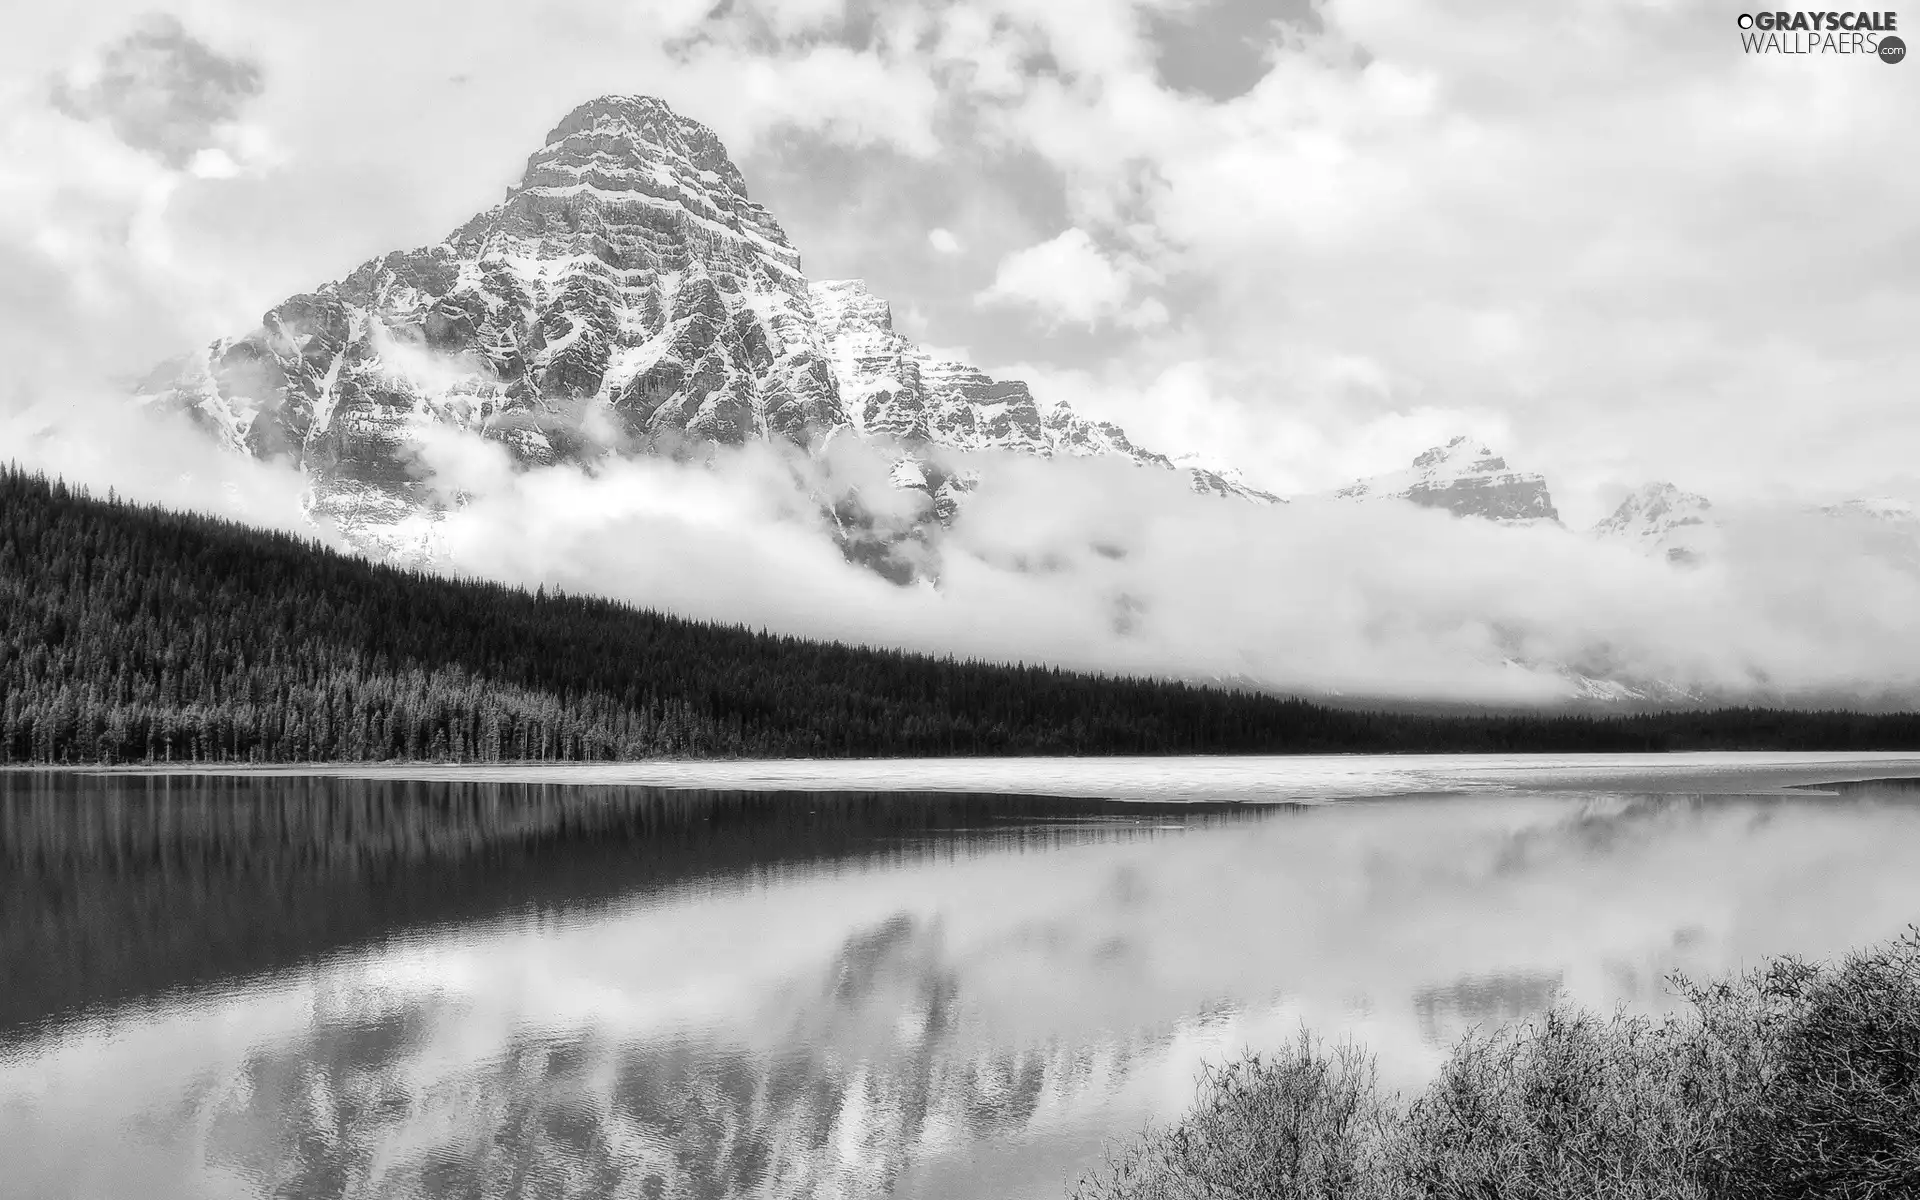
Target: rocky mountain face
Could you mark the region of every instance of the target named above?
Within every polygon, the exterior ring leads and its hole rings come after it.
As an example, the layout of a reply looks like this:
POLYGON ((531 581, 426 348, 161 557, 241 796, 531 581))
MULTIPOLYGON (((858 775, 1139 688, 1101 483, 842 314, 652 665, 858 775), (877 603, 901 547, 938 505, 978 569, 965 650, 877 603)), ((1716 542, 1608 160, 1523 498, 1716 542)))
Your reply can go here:
POLYGON ((1366 501, 1393 498, 1469 516, 1505 522, 1558 521, 1558 514, 1543 476, 1534 473, 1514 471, 1485 445, 1460 435, 1417 456, 1407 469, 1358 481, 1336 492, 1335 498, 1366 501))
MULTIPOLYGON (((1037 454, 1116 454, 1153 468, 1174 469, 1167 459, 1134 446, 1117 426, 1090 421, 1062 405, 1043 407, 1020 381, 997 381, 969 365, 933 359, 893 331, 888 306, 857 281, 810 284, 779 222, 749 197, 745 182, 715 134, 650 97, 604 97, 577 108, 555 127, 505 198, 431 247, 391 253, 266 312, 258 329, 162 366, 139 388, 146 401, 186 409, 237 451, 292 457, 312 480, 313 509, 364 547, 406 555, 434 506, 420 452, 437 428, 471 431, 502 445, 520 464, 588 463, 605 454, 671 453, 761 439, 813 450, 839 430, 882 442, 899 456, 895 484, 929 492, 938 516, 950 518, 969 478, 942 465, 941 451, 994 449, 1037 454)), ((1195 491, 1272 500, 1212 471, 1189 472, 1195 491)))
POLYGON ((425 502, 417 451, 435 424, 481 433, 528 465, 575 460, 600 452, 775 437, 805 446, 843 420, 834 377, 819 347, 797 254, 773 217, 752 200, 715 135, 653 100, 609 98, 582 106, 557 125, 504 200, 429 248, 391 253, 266 312, 259 329, 162 368, 143 389, 150 397, 188 408, 236 448, 260 455, 290 454, 312 478, 317 509, 353 534, 375 532, 425 502))

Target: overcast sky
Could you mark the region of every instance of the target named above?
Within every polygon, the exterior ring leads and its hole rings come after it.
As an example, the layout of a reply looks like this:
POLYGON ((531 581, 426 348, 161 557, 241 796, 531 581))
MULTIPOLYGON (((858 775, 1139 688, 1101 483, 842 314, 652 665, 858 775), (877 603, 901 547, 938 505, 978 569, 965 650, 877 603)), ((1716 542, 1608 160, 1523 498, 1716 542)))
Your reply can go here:
POLYGON ((500 195, 563 112, 602 91, 652 93, 721 133, 755 193, 785 224, 812 278, 866 277, 911 334, 1123 425, 1152 448, 1216 454, 1280 491, 1319 489, 1396 465, 1456 431, 1480 434, 1518 466, 1544 470, 1570 519, 1590 522, 1622 488, 1662 478, 1724 500, 1915 492, 1920 433, 1920 164, 1907 152, 1920 119, 1920 68, 1855 57, 1746 57, 1730 2, 1467 0, 1036 0, 531 2, 197 0, 165 6, 90 0, 14 11, 0 55, 0 286, 10 356, 41 354, 71 370, 138 370, 179 345, 249 327, 265 307, 392 248, 433 242, 500 195), (141 53, 185 79, 154 90, 141 53))

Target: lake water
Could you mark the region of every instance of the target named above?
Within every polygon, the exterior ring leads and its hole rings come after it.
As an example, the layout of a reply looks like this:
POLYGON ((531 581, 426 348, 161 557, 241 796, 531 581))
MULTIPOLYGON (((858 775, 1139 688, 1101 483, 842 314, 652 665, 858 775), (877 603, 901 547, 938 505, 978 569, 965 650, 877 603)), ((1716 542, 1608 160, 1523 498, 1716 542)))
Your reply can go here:
POLYGON ((1201 1065, 1311 1030, 1367 1043, 1391 1084, 1414 1087, 1467 1028, 1537 1014, 1557 999, 1654 1011, 1670 1005, 1667 974, 1733 969, 1773 953, 1832 954, 1920 922, 1920 759, 1708 755, 1599 758, 1249 759, 941 764, 660 764, 611 768, 387 768, 194 774, 0 772, 0 1197, 647 1196, 1058 1198, 1108 1141, 1184 1108, 1201 1065))

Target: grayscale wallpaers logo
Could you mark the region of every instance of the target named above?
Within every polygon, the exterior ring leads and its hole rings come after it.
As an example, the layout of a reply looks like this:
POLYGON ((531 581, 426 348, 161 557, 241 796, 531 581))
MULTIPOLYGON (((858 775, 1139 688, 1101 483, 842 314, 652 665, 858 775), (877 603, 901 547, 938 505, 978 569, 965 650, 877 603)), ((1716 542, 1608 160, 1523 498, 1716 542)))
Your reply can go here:
POLYGON ((1869 12, 1794 12, 1742 13, 1736 20, 1746 54, 1821 54, 1872 55, 1887 63, 1900 63, 1905 57, 1905 42, 1895 34, 1898 14, 1891 11, 1869 12))

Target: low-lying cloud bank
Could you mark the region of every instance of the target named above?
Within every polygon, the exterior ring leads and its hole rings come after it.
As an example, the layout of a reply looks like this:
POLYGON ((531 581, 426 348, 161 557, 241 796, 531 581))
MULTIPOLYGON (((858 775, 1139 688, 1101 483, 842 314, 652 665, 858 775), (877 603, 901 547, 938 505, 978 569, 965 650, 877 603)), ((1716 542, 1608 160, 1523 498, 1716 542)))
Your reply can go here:
POLYGON ((87 487, 96 494, 191 511, 321 539, 342 549, 348 548, 332 532, 314 527, 303 508, 306 479, 298 470, 283 463, 264 462, 227 451, 186 421, 137 408, 129 395, 104 384, 64 384, 52 390, 36 389, 36 401, 12 407, 0 401, 0 462, 11 461, 87 487))
POLYGON ((973 457, 982 480, 949 529, 916 518, 920 496, 887 488, 881 452, 845 442, 823 463, 756 446, 688 464, 648 457, 610 461, 594 472, 569 467, 516 471, 499 448, 470 435, 444 434, 424 457, 442 489, 466 496, 433 530, 442 563, 453 571, 609 595, 675 612, 820 637, 996 659, 1250 683, 1317 693, 1483 701, 1549 701, 1575 694, 1579 676, 1671 687, 1703 697, 1845 694, 1873 700, 1920 690, 1920 562, 1880 525, 1786 510, 1729 514, 1714 554, 1688 567, 1556 526, 1508 527, 1397 503, 1304 502, 1271 508, 1189 494, 1178 475, 1116 461, 973 457), (824 504, 858 495, 880 530, 923 529, 926 543, 906 546, 937 582, 895 587, 842 555, 824 504))

